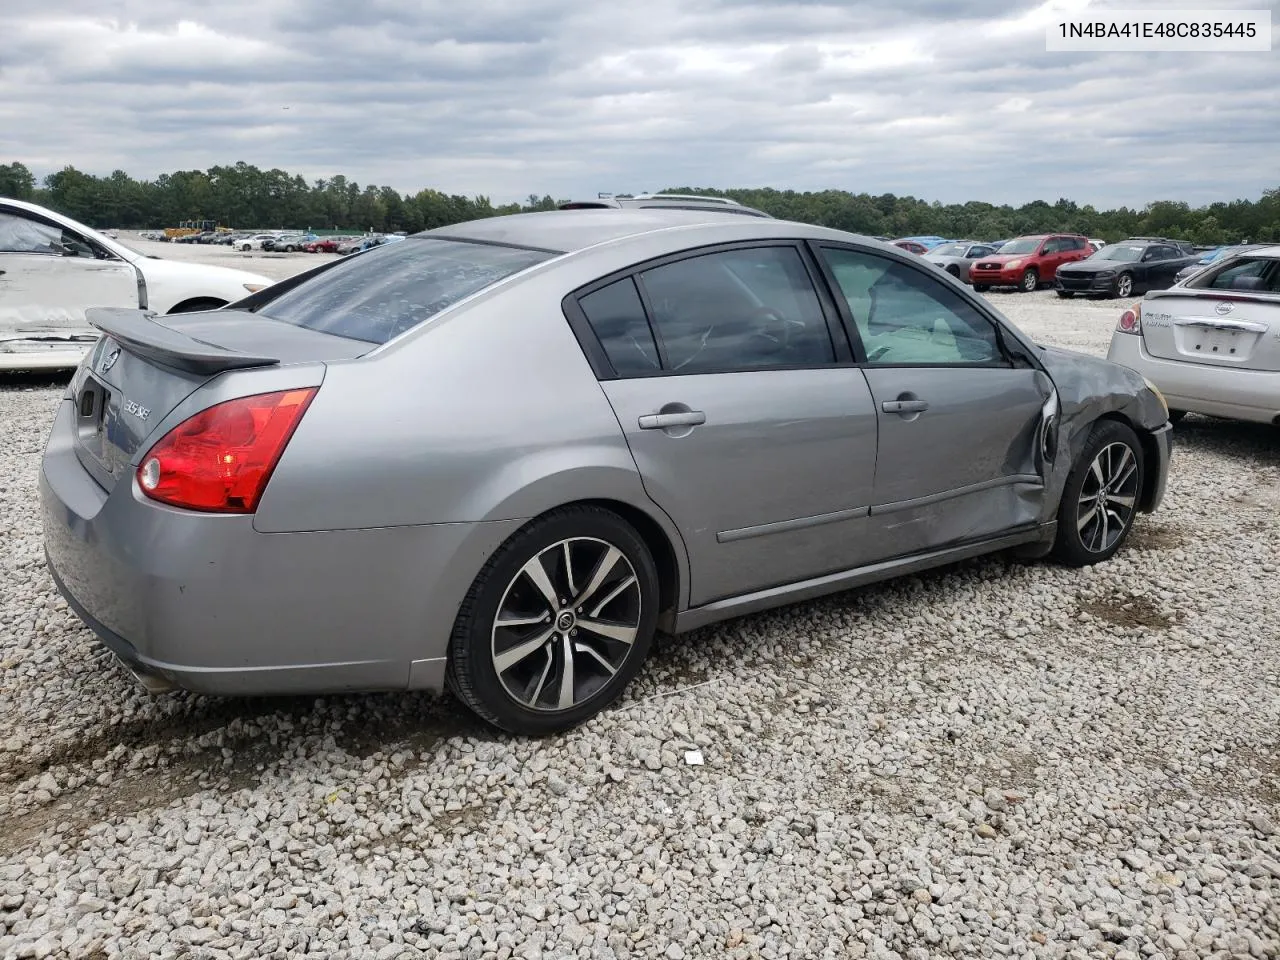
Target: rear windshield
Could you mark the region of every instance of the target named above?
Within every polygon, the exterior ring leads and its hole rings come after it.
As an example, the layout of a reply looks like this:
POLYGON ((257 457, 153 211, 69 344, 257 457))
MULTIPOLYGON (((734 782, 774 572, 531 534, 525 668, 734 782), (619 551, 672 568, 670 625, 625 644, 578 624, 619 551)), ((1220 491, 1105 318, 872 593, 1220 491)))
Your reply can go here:
POLYGON ((261 306, 259 313, 272 319, 336 336, 381 344, 414 327, 453 304, 513 274, 558 255, 547 251, 422 237, 379 247, 318 275, 261 306))
POLYGON ((1187 288, 1196 289, 1249 290, 1266 293, 1280 293, 1280 258, 1242 256, 1221 260, 1218 266, 1207 268, 1186 283, 1187 288))

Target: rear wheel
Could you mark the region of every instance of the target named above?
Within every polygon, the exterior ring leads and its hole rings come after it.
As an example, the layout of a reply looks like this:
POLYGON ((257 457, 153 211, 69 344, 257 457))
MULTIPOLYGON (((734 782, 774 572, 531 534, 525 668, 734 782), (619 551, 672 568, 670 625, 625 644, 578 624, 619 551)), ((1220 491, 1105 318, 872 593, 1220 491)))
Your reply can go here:
POLYGON ((1127 273, 1121 273, 1116 279, 1114 285, 1114 293, 1116 297, 1123 298, 1129 297, 1133 289, 1133 278, 1131 274, 1127 273))
POLYGON ((581 506, 557 510, 531 523, 503 545, 483 568, 461 606, 450 641, 447 678, 451 688, 465 704, 486 721, 516 734, 539 735, 567 730, 594 715, 618 697, 639 670, 649 650, 657 624, 658 577, 652 556, 636 530, 618 516, 600 507, 581 506))
POLYGON ((1185 418, 1187 411, 1183 410, 1170 409, 1168 412, 1168 420, 1172 423, 1177 423, 1181 421, 1185 418))
POLYGON ((1117 421, 1103 420, 1094 424, 1083 449, 1065 485, 1057 517, 1057 532, 1053 553, 1058 560, 1070 566, 1080 567, 1106 561, 1121 547, 1131 529, 1144 479, 1143 453, 1137 436, 1131 428, 1117 421))
POLYGON ((1022 273, 1019 288, 1022 292, 1033 292, 1037 289, 1039 281, 1038 275, 1034 269, 1029 268, 1022 273))

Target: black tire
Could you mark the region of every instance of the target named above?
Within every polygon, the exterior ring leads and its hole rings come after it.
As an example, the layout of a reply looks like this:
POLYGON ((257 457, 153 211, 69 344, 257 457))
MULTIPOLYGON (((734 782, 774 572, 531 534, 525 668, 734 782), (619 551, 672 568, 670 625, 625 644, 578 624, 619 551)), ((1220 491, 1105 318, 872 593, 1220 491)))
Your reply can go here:
POLYGON ((1056 291, 1058 297, 1065 299, 1070 299, 1074 297, 1074 292, 1060 289, 1056 291))
POLYGON ((990 286, 986 284, 976 284, 976 282, 973 286, 974 291, 980 293, 988 291, 990 288, 990 286))
POLYGON ((1181 422, 1185 417, 1188 411, 1174 409, 1170 409, 1168 412, 1168 421, 1175 424, 1181 422))
POLYGON ((1114 297, 1123 298, 1130 296, 1133 292, 1134 281, 1131 273, 1123 272, 1116 277, 1113 285, 1112 294, 1114 297))
POLYGON ((1037 272, 1032 268, 1028 268, 1022 274, 1018 288, 1020 292, 1027 293, 1033 292, 1038 288, 1039 282, 1039 278, 1037 272))
POLYGON ((954 265, 950 265, 945 268, 947 272, 957 279, 960 277, 960 272, 958 267, 954 265))
MULTIPOLYGON (((1102 420, 1094 424, 1064 487, 1057 517, 1057 532, 1052 554, 1060 562, 1073 567, 1082 567, 1106 561, 1122 546, 1131 532, 1145 478, 1145 467, 1141 443, 1131 427, 1116 421, 1102 420), (1112 457, 1109 462, 1116 465, 1116 474, 1125 478, 1123 483, 1108 485, 1107 506, 1099 513, 1102 498, 1097 495, 1098 475, 1092 468, 1095 458, 1112 457), (1135 467, 1130 473, 1115 445, 1126 447, 1135 467), (1120 533, 1114 537, 1113 516, 1119 522, 1120 533), (1126 512, 1123 502, 1130 499, 1126 512)), ((1104 478, 1108 471, 1104 463, 1104 478)))
MULTIPOLYGON (((565 731, 594 716, 619 696, 640 669, 652 643, 658 618, 659 581, 652 555, 643 540, 631 525, 612 512, 596 506, 575 506, 552 511, 518 531, 485 564, 459 608, 448 649, 447 682, 457 697, 481 718, 499 728, 515 734, 537 736, 565 731), (529 673, 524 690, 537 705, 545 685, 564 681, 564 651, 575 642, 558 630, 561 615, 573 613, 571 601, 557 610, 545 602, 524 570, 535 562, 547 573, 542 556, 566 541, 611 546, 624 557, 636 580, 635 608, 628 588, 613 602, 627 605, 627 623, 635 619, 634 638, 628 646, 614 646, 620 658, 611 677, 587 658, 582 676, 589 690, 577 700, 575 684, 585 660, 575 653, 567 687, 574 690, 574 702, 567 708, 536 707, 520 701, 508 691, 504 677, 516 684, 521 678, 511 674, 527 669, 529 673), (549 617, 520 627, 528 630, 528 638, 510 639, 499 653, 495 647, 500 607, 514 596, 514 590, 550 611, 549 617), (500 673, 494 658, 522 646, 532 650, 500 673), (532 689, 539 663, 544 666, 536 687, 532 689), (540 644, 535 643, 549 629, 551 638, 540 644)), ((549 577, 553 584, 563 574, 563 562, 554 559, 549 577)), ((596 637, 591 641, 607 652, 609 641, 596 637)), ((592 635, 590 628, 582 627, 583 641, 592 635)))

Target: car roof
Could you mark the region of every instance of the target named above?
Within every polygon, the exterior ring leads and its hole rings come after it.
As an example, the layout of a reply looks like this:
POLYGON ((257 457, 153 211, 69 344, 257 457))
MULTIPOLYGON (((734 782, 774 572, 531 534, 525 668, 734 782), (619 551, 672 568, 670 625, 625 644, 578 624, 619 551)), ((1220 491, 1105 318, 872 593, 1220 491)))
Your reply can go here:
POLYGON ((817 227, 769 218, 751 217, 714 209, 661 209, 628 207, 560 210, 485 218, 425 231, 414 236, 514 245, 564 254, 620 239, 670 230, 693 231, 700 227, 709 228, 704 232, 714 232, 714 228, 737 227, 744 238, 794 236, 850 235, 817 227))

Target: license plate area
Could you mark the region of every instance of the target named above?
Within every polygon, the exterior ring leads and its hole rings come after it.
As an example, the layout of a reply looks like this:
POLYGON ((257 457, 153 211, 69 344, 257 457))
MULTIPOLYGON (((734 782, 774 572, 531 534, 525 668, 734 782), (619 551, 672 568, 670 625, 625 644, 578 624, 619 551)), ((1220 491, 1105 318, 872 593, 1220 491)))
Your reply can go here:
POLYGON ((1252 353, 1259 334, 1245 329, 1217 327, 1211 324, 1187 324, 1176 328, 1179 352, 1189 358, 1230 363, 1247 360, 1252 353))
POLYGON ((76 423, 78 439, 83 449, 99 462, 105 464, 106 418, 112 394, 105 384, 92 375, 87 375, 76 399, 76 423))

